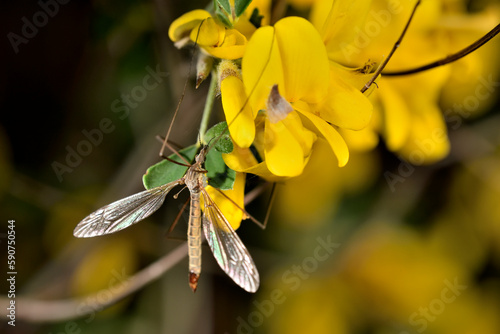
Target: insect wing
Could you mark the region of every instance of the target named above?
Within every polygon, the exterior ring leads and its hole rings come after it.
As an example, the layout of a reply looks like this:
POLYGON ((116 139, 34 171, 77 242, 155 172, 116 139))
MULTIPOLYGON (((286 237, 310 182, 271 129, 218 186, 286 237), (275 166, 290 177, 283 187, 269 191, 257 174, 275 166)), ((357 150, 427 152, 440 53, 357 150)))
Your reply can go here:
POLYGON ((84 238, 98 236, 106 234, 114 233, 142 220, 149 216, 159 208, 163 203, 166 196, 170 190, 182 182, 179 180, 164 185, 135 194, 105 206, 92 213, 80 222, 75 228, 73 232, 74 236, 84 238))
POLYGON ((260 280, 259 274, 251 256, 238 236, 215 203, 209 196, 207 192, 203 189, 204 204, 203 227, 206 238, 217 262, 224 271, 230 277, 241 287, 247 291, 253 293, 258 289, 260 280))

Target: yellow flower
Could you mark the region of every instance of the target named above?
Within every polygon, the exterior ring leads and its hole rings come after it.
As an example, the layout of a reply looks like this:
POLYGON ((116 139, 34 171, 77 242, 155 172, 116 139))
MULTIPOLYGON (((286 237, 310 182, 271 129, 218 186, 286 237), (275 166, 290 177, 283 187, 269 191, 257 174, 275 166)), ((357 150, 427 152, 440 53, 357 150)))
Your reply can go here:
POLYGON ((296 17, 288 17, 277 22, 274 27, 264 27, 257 30, 250 40, 242 62, 242 79, 227 77, 221 84, 222 100, 231 135, 237 147, 234 152, 224 157, 229 167, 236 170, 248 172, 271 178, 272 176, 289 177, 300 175, 311 153, 312 145, 318 135, 325 138, 338 159, 340 167, 347 163, 349 155, 346 144, 336 129, 330 123, 342 127, 356 130, 361 129, 369 123, 372 107, 367 98, 340 76, 331 66, 328 60, 325 47, 314 27, 304 19, 296 17), (263 160, 259 162, 246 150, 253 142, 263 160), (264 111, 263 117, 257 117, 259 111, 264 111), (230 80, 230 84, 225 84, 226 80, 230 80))
POLYGON ((247 43, 247 38, 236 29, 228 29, 221 23, 217 19, 213 18, 209 12, 204 10, 194 10, 183 15, 174 21, 169 28, 169 37, 177 46, 181 47, 189 41, 196 42, 207 53, 216 58, 231 59, 237 59, 242 57, 247 43))
MULTIPOLYGON (((385 141, 388 148, 410 162, 417 165, 431 163, 440 160, 448 154, 450 145, 448 140, 446 122, 439 104, 443 88, 449 82, 456 82, 458 77, 474 85, 460 83, 460 89, 449 89, 445 97, 447 105, 463 104, 464 98, 474 92, 478 85, 477 80, 482 70, 477 61, 471 62, 478 53, 467 56, 465 61, 477 65, 458 75, 451 67, 463 62, 410 76, 390 77, 383 76, 377 80, 379 88, 370 96, 374 104, 378 123, 369 125, 369 129, 380 134, 385 141), (470 87, 469 94, 463 92, 466 86, 470 87)), ((401 33, 415 2, 396 2, 385 0, 346 2, 327 0, 317 0, 312 10, 311 20, 320 32, 327 49, 329 59, 350 66, 361 66, 370 60, 379 64, 387 55, 401 33)), ((466 46, 466 41, 457 46, 456 41, 462 39, 464 32, 476 31, 475 37, 469 38, 468 44, 481 36, 480 29, 483 34, 497 22, 492 16, 483 15, 476 18, 449 9, 458 7, 443 6, 443 1, 424 1, 419 8, 403 42, 389 63, 385 71, 394 71, 417 67, 444 57, 466 46)), ((445 115, 451 119, 452 110, 445 110, 445 115)), ((489 68, 486 72, 491 75, 493 69, 489 68)), ((364 134, 354 132, 353 137, 364 134)), ((355 87, 361 88, 362 84, 355 87)))
POLYGON ((206 10, 199 9, 188 12, 175 20, 171 25, 168 33, 170 38, 179 48, 190 42, 196 42, 204 52, 216 58, 225 59, 238 59, 243 56, 248 40, 257 28, 250 22, 250 18, 253 11, 256 10, 264 17, 262 24, 268 22, 269 18, 269 14, 270 1, 266 0, 260 0, 250 4, 244 13, 238 17, 230 19, 231 28, 226 27, 219 19, 206 10))

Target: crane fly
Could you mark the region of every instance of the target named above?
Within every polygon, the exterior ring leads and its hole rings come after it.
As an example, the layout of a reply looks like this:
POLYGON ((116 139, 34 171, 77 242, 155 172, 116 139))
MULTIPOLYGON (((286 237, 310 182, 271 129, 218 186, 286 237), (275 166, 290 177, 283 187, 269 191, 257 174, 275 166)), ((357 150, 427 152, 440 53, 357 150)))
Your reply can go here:
POLYGON ((259 275, 252 258, 244 245, 219 208, 206 191, 207 182, 206 171, 203 166, 208 149, 205 145, 196 157, 194 163, 188 169, 184 176, 177 180, 130 196, 100 208, 82 220, 74 229, 74 236, 82 238, 99 236, 116 232, 126 228, 146 218, 160 208, 170 190, 179 185, 184 185, 189 189, 191 200, 188 228, 189 284, 192 290, 196 291, 198 281, 201 271, 201 225, 211 250, 217 262, 227 275, 237 284, 248 292, 255 292, 259 286, 259 275), (200 199, 203 195, 204 209, 202 218, 200 199))

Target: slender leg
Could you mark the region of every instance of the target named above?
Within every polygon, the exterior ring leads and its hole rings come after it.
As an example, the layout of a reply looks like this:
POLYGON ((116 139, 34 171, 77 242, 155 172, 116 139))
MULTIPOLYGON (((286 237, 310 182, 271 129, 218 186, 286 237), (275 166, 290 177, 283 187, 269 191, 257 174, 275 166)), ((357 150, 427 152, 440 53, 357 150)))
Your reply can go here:
POLYGON ((169 237, 175 227, 180 219, 186 208, 189 203, 190 199, 188 198, 181 208, 175 219, 170 226, 165 236, 166 236, 167 239, 171 239, 169 237))
MULTIPOLYGON (((219 189, 216 188, 219 192, 221 194, 232 203, 246 215, 250 220, 256 224, 262 229, 266 228, 272 206, 275 196, 275 188, 276 184, 274 182, 272 186, 271 194, 268 207, 267 209, 264 223, 261 222, 254 217, 244 209, 238 205, 235 201, 230 198, 223 192, 219 189)), ((251 200, 247 201, 245 197, 245 204, 247 204, 254 200, 258 196, 257 192, 260 194, 265 187, 258 187, 256 192, 252 191, 250 195, 251 200)))
MULTIPOLYGON (((187 167, 191 167, 191 163, 186 160, 173 146, 164 139, 163 140, 163 145, 159 155, 163 158, 173 163, 187 167), (175 154, 185 163, 183 164, 181 163, 171 159, 165 155, 164 154, 164 149, 165 145, 167 147, 175 154)), ((157 138, 162 138, 159 136, 157 136, 157 138)))

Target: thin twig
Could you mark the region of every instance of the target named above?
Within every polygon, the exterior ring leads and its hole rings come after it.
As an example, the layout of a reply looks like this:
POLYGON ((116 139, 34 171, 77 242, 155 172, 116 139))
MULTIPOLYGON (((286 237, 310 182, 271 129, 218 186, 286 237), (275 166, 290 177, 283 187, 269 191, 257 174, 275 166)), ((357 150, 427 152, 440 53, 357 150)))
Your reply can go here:
MULTIPOLYGON (((28 297, 16 296, 16 319, 34 322, 57 322, 82 317, 108 307, 137 291, 158 278, 168 270, 183 259, 188 253, 187 243, 184 243, 157 261, 140 271, 124 282, 120 282, 117 286, 106 290, 106 297, 112 296, 103 302, 99 302, 103 291, 80 298, 61 300, 39 300, 28 297)), ((5 310, 9 304, 9 300, 5 297, 0 297, 0 308, 5 310)))
POLYGON ((397 76, 413 74, 451 63, 460 59, 464 57, 473 52, 485 44, 499 33, 500 33, 500 24, 499 24, 484 36, 472 44, 465 48, 451 55, 444 58, 422 66, 415 68, 406 70, 386 72, 382 73, 383 76, 397 76))
POLYGON ((361 93, 364 93, 374 82, 381 73, 396 50, 400 45, 404 37, 413 18, 417 8, 420 4, 421 0, 418 0, 414 7, 409 19, 399 38, 393 47, 388 56, 382 63, 378 68, 370 80, 365 84, 361 90, 361 93))

